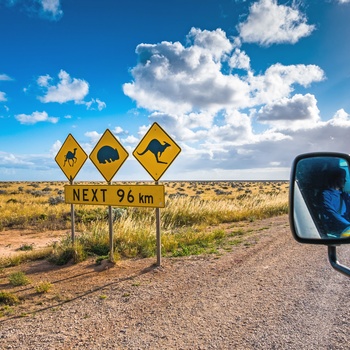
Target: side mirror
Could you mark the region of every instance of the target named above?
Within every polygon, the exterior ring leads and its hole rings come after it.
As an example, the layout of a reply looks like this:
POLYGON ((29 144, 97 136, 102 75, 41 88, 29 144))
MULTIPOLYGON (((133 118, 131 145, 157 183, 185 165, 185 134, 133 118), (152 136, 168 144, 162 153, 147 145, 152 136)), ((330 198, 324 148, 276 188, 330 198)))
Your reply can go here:
POLYGON ((297 156, 293 163, 290 180, 289 209, 289 217, 291 230, 294 237, 299 243, 320 244, 328 245, 328 254, 331 265, 337 270, 349 276, 350 276, 350 269, 338 263, 336 256, 336 246, 350 243, 350 174, 349 170, 350 162, 350 155, 339 153, 330 153, 314 153, 304 154, 297 156))

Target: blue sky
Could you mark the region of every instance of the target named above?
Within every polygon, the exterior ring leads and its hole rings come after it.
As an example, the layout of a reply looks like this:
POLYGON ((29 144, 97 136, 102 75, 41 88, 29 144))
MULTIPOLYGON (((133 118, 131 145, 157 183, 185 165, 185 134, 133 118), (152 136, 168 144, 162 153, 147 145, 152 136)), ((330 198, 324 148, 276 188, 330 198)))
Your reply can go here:
MULTIPOLYGON (((350 0, 304 0, 292 1, 260 0, 256 1, 240 0, 117 0, 0 0, 1 55, 0 60, 0 181, 53 181, 66 179, 54 158, 68 134, 72 134, 88 155, 106 129, 110 129, 129 153, 129 157, 114 177, 114 181, 129 180, 152 180, 148 174, 131 154, 152 123, 158 122, 183 150, 160 180, 247 180, 288 179, 291 162, 299 152, 332 151, 349 152, 348 137, 350 130, 350 41, 350 0)), ((89 159, 77 175, 76 181, 104 180, 89 159)))

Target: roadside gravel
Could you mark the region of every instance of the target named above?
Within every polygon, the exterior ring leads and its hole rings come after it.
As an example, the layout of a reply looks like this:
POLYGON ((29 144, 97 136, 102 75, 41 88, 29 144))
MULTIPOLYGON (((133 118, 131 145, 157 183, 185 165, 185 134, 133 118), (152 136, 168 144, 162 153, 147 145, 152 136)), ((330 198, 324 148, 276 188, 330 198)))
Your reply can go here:
MULTIPOLYGON (((0 319, 0 349, 53 349, 57 350, 82 349, 259 349, 350 349, 349 334, 350 322, 349 279, 333 270, 327 261, 327 248, 322 246, 300 245, 293 240, 289 231, 287 215, 251 223, 252 237, 256 238, 253 244, 239 246, 217 258, 212 256, 169 259, 162 258, 162 267, 154 268, 154 259, 129 261, 117 266, 99 271, 93 287, 65 302, 46 307, 37 305, 35 312, 26 317, 0 319)), ((82 274, 70 280, 71 285, 89 283, 90 274, 82 274)), ((346 264, 350 252, 347 247, 339 247, 339 258, 346 264)))

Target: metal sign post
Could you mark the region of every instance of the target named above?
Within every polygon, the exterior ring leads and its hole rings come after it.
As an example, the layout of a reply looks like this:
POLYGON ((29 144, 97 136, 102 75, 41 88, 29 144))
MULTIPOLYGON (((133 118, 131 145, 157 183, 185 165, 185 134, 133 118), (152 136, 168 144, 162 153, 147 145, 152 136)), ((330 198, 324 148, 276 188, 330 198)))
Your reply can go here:
MULTIPOLYGON (((110 262, 115 263, 114 254, 114 235, 113 228, 112 207, 110 204, 108 207, 108 212, 109 230, 109 241, 110 245, 109 249, 110 253, 109 252, 110 256, 109 258, 110 262)), ((108 185, 110 185, 110 182, 108 182, 108 185)))
MULTIPOLYGON (((129 154, 120 143, 109 129, 107 129, 102 136, 91 153, 89 157, 92 162, 100 172, 107 182, 108 186, 112 185, 111 184, 111 180, 127 158, 129 154)), ((109 236, 110 250, 110 256, 109 260, 113 263, 115 262, 114 255, 114 249, 113 242, 114 244, 113 221, 112 215, 113 213, 111 204, 108 207, 109 236)))
MULTIPOLYGON (((160 220, 160 208, 156 208, 155 210, 156 218, 156 241, 157 259, 157 266, 161 266, 161 239, 160 220)), ((155 185, 158 185, 158 181, 157 182, 156 180, 155 185)))
MULTIPOLYGON (((140 163, 155 181, 156 187, 160 178, 172 163, 181 151, 181 149, 169 135, 163 130, 159 124, 153 123, 138 145, 134 150, 133 155, 140 163)), ((158 206, 155 211, 156 217, 156 231, 157 253, 157 266, 161 266, 161 243, 160 220, 160 210, 158 206)))
MULTIPOLYGON (((78 143, 70 133, 62 145, 55 158, 56 163, 57 163, 69 181, 70 185, 74 185, 73 184, 74 179, 87 159, 87 155, 78 143)), ((75 241, 75 215, 74 204, 71 204, 71 238, 73 245, 75 241)))
MULTIPOLYGON (((71 204, 71 239, 73 246, 75 242, 75 211, 74 204, 71 204)), ((72 182, 71 180, 70 185, 73 185, 73 181, 72 182)))
POLYGON ((113 214, 112 206, 155 207, 156 221, 157 266, 161 266, 161 253, 160 208, 165 208, 165 201, 164 186, 158 185, 158 181, 182 150, 172 139, 157 123, 153 123, 151 127, 134 150, 133 155, 155 181, 155 185, 111 185, 112 179, 129 155, 111 131, 107 129, 90 154, 89 158, 106 180, 107 185, 73 185, 73 180, 88 157, 70 133, 55 158, 56 162, 67 177, 71 185, 65 185, 65 202, 71 204, 72 243, 75 239, 75 224, 74 204, 108 205, 109 221, 110 261, 114 263, 114 247, 113 214))

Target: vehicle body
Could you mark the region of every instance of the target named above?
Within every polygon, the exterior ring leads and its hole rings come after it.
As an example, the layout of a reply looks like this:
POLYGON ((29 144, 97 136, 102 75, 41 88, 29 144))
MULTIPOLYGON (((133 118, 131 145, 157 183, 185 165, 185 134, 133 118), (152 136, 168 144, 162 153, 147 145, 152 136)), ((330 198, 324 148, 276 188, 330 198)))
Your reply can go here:
POLYGON ((345 222, 348 214, 350 222, 350 200, 347 208, 348 196, 350 199, 350 156, 342 153, 326 152, 319 152, 315 153, 302 154, 296 157, 292 166, 290 180, 289 207, 289 213, 290 227, 293 235, 296 240, 301 243, 328 245, 328 257, 331 265, 338 271, 350 277, 350 269, 337 261, 336 248, 337 246, 350 243, 350 224, 347 228, 346 223, 342 223, 341 229, 339 229, 336 217, 341 216, 341 220, 345 222), (327 192, 328 194, 331 179, 335 171, 339 171, 344 175, 345 184, 339 189, 331 190, 339 195, 340 203, 335 209, 330 209, 327 202, 327 192))

